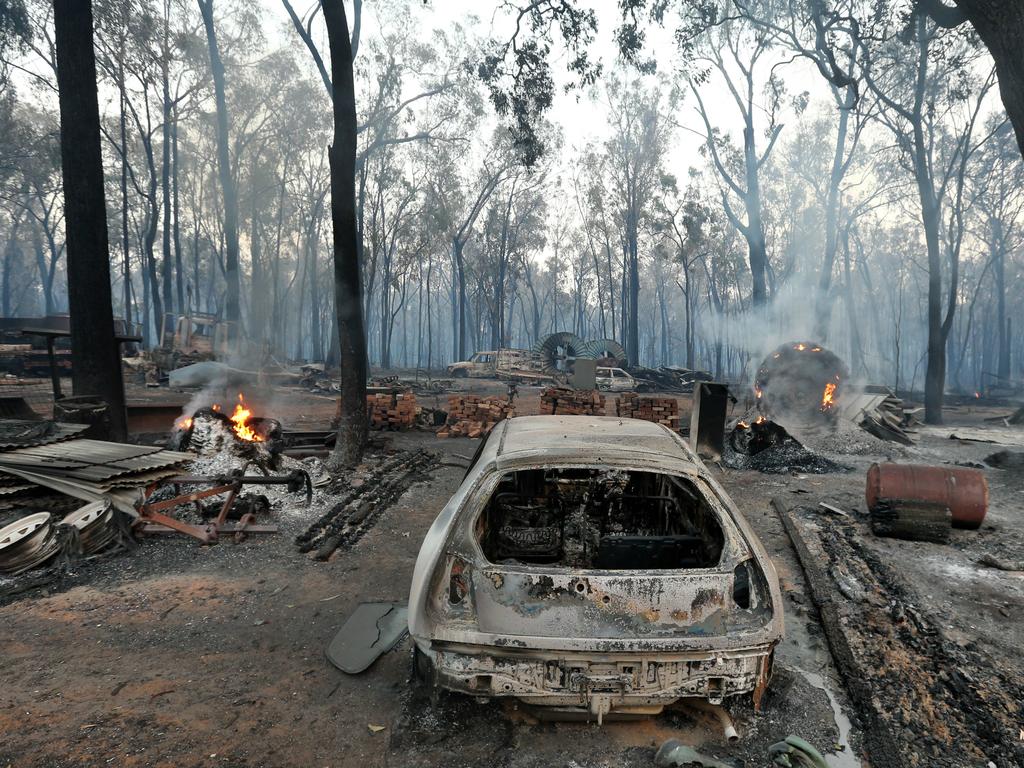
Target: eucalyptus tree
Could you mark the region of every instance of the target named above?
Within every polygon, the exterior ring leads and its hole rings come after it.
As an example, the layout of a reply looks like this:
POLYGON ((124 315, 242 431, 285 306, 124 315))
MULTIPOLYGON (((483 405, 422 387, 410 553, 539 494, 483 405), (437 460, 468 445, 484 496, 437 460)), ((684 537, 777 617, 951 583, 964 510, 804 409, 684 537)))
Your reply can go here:
POLYGON ((618 318, 616 297, 618 292, 616 286, 622 282, 615 272, 623 266, 613 254, 619 250, 619 230, 610 203, 608 159, 598 146, 590 145, 581 150, 581 156, 577 163, 578 172, 574 178, 574 195, 581 222, 594 263, 596 292, 598 305, 598 325, 601 338, 608 338, 618 332, 618 318))
POLYGON ((238 199, 237 182, 230 152, 230 119, 227 107, 225 66, 221 52, 214 15, 214 0, 197 0, 206 34, 211 73, 214 89, 216 118, 217 162, 224 212, 226 301, 225 306, 225 318, 230 322, 238 323, 241 319, 240 302, 240 280, 238 217, 238 199))
POLYGON ((48 111, 25 105, 18 107, 14 115, 14 134, 19 144, 16 163, 12 166, 9 186, 5 194, 9 202, 12 219, 23 214, 28 230, 37 273, 39 290, 42 296, 42 312, 50 316, 63 308, 58 298, 60 291, 57 279, 65 251, 64 218, 64 204, 61 180, 60 133, 56 115, 48 111))
POLYGON ((930 423, 941 424, 947 361, 947 343, 953 324, 959 293, 960 248, 964 231, 965 184, 968 164, 979 145, 975 132, 985 98, 995 79, 974 72, 981 66, 979 49, 969 40, 954 36, 924 14, 917 14, 909 35, 889 25, 861 38, 865 81, 879 102, 878 121, 891 131, 916 188, 928 260, 927 371, 925 382, 925 419, 930 423), (880 38, 882 43, 868 42, 880 38))
POLYGON ((548 167, 525 168, 521 166, 516 168, 496 193, 491 197, 482 221, 478 259, 473 267, 484 292, 490 336, 489 347, 496 349, 508 345, 510 334, 508 319, 518 298, 517 288, 522 263, 543 246, 547 197, 548 167))
POLYGON ((711 207, 694 186, 681 191, 674 176, 663 179, 661 192, 658 197, 658 230, 671 245, 673 262, 679 266, 680 278, 675 281, 683 297, 685 365, 691 369, 695 367, 695 332, 699 279, 698 268, 710 245, 708 227, 714 214, 711 207))
POLYGON ((604 147, 611 182, 608 189, 611 201, 621 221, 624 280, 623 306, 625 348, 630 361, 635 363, 639 360, 640 236, 654 214, 654 201, 673 131, 664 111, 674 109, 674 95, 663 96, 663 83, 647 85, 638 80, 609 79, 606 92, 608 110, 612 116, 611 135, 604 147))
MULTIPOLYGON (((971 193, 977 208, 977 237, 986 246, 988 253, 986 267, 991 266, 995 311, 996 362, 995 374, 1002 383, 1011 378, 1011 341, 1014 335, 1013 315, 1007 311, 1008 289, 1008 263, 1024 242, 1024 165, 1013 139, 1011 127, 998 116, 994 116, 988 125, 989 140, 980 148, 978 160, 971 173, 971 193)), ((969 335, 965 333, 960 356, 962 362, 969 335)), ((1021 332, 1022 323, 1018 321, 1017 334, 1021 332)))
POLYGON ((736 10, 757 27, 768 33, 786 50, 811 63, 826 84, 835 110, 833 149, 827 153, 803 153, 807 158, 827 165, 806 178, 824 204, 825 235, 819 276, 815 316, 817 320, 816 336, 824 341, 827 337, 830 302, 829 295, 839 247, 843 182, 858 153, 859 142, 869 109, 859 69, 860 48, 856 25, 849 21, 860 0, 835 0, 828 9, 822 0, 773 0, 755 3, 748 0, 732 0, 736 10))
POLYGON ((781 82, 773 66, 772 54, 775 43, 772 35, 744 20, 726 16, 721 23, 709 29, 696 47, 696 61, 707 66, 711 73, 709 81, 695 75, 690 77, 689 83, 705 133, 706 146, 721 182, 721 202, 727 218, 746 240, 752 281, 752 303, 756 306, 765 304, 768 299, 766 276, 768 256, 763 215, 761 177, 783 128, 779 118, 782 96, 781 82), (742 129, 742 145, 736 153, 727 135, 715 128, 702 91, 705 82, 724 84, 739 118, 742 129), (737 198, 744 209, 742 214, 737 213, 732 202, 737 198), (765 137, 763 144, 759 141, 760 135, 765 137))
MULTIPOLYGON (((976 32, 994 60, 1003 104, 1015 130, 1019 148, 1024 153, 1024 60, 1020 52, 1020 42, 1024 35, 1024 5, 1017 0, 951 0, 919 0, 912 0, 917 18, 927 15, 933 23, 944 29, 952 30, 969 24, 976 32)), ((884 9, 888 2, 883 5, 876 0, 884 9)))

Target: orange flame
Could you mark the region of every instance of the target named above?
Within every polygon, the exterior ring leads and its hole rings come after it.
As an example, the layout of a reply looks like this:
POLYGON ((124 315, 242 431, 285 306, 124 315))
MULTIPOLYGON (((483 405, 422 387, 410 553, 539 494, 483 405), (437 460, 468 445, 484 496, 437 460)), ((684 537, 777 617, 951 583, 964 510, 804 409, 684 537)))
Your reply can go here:
POLYGON ((192 424, 192 418, 187 416, 180 416, 175 422, 174 427, 176 430, 180 430, 185 431, 191 428, 192 424))
POLYGON ((748 429, 749 428, 749 424, 743 421, 739 421, 741 422, 738 422, 737 427, 744 429, 748 429))
POLYGON ((802 343, 797 343, 799 344, 794 345, 794 349, 798 351, 803 351, 807 349, 807 348, 806 344, 802 343))
POLYGON ((766 417, 763 415, 759 415, 755 421, 754 423, 757 424, 761 424, 767 421, 766 417))
POLYGON ((832 382, 828 382, 825 386, 821 403, 821 411, 829 411, 835 404, 834 395, 837 385, 832 382))
POLYGON ((243 395, 239 392, 238 400, 233 413, 230 418, 234 425, 234 429, 236 436, 243 440, 257 442, 263 441, 263 438, 254 431, 247 423, 252 415, 251 411, 246 406, 243 395))

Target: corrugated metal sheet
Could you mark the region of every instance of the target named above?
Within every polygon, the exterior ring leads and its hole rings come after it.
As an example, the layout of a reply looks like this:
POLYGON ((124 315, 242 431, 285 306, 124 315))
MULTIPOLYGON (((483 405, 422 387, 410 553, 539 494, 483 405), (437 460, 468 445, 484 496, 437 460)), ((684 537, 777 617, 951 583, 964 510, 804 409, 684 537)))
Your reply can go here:
POLYGON ((26 482, 54 490, 66 495, 89 501, 111 498, 119 509, 134 515, 134 507, 142 488, 156 481, 179 474, 181 464, 194 458, 193 454, 165 450, 159 447, 131 445, 84 439, 77 439, 61 443, 20 449, 0 453, 0 495, 15 492, 10 487, 23 487, 26 482))
POLYGON ((0 419, 0 451, 13 450, 36 446, 43 446, 71 439, 88 429, 88 425, 15 419, 0 419))
POLYGON ((84 439, 80 439, 58 444, 28 448, 0 453, 0 469, 19 468, 81 481, 97 483, 117 478, 176 465, 193 458, 191 454, 164 450, 158 447, 129 445, 84 439))

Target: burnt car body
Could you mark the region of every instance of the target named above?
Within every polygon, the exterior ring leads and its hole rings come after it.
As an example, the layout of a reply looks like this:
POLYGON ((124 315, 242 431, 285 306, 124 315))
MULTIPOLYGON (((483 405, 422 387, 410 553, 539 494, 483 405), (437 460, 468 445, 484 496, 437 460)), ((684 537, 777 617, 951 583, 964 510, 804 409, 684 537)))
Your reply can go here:
POLYGON ((510 419, 498 424, 482 444, 462 484, 430 529, 419 552, 410 595, 409 622, 419 676, 439 687, 481 697, 515 697, 528 704, 602 717, 609 713, 655 713, 679 698, 697 697, 718 705, 727 696, 751 694, 757 707, 770 676, 773 652, 783 633, 782 600, 774 567, 747 522, 679 436, 661 425, 638 420, 587 416, 541 416, 510 419))

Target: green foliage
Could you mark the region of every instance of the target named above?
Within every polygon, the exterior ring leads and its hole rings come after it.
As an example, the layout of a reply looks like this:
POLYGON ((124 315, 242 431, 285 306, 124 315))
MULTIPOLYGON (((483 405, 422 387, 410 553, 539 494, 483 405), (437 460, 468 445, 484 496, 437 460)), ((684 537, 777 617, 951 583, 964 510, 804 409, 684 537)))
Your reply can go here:
POLYGON ((567 69, 574 79, 572 86, 583 87, 594 83, 600 73, 600 65, 591 59, 589 49, 597 30, 596 14, 591 10, 580 8, 575 0, 533 0, 518 7, 509 3, 505 7, 515 13, 515 28, 508 40, 492 42, 477 69, 478 76, 488 89, 491 100, 498 115, 507 119, 509 133, 524 165, 533 166, 545 151, 545 144, 537 129, 540 120, 553 102, 555 87, 548 58, 556 41, 560 41, 569 54, 567 69))

